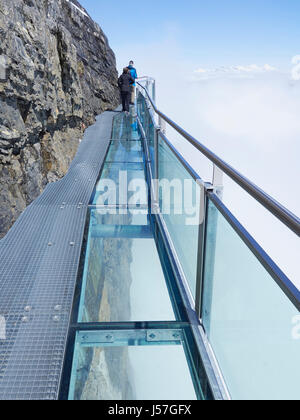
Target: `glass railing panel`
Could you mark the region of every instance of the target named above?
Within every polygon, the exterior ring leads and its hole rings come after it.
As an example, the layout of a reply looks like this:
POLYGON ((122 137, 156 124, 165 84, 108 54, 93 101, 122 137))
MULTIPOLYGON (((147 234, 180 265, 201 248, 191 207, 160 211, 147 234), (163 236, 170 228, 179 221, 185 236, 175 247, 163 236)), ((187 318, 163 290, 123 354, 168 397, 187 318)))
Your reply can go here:
POLYGON ((125 140, 118 141, 112 141, 110 145, 108 153, 106 158, 106 162, 123 162, 134 163, 143 162, 143 153, 142 142, 135 140, 131 141, 125 140))
POLYGON ((199 213, 200 209, 200 187, 181 163, 165 142, 159 137, 158 154, 159 194, 160 207, 162 214, 176 251, 180 263, 184 272, 194 299, 195 298, 198 254, 198 247, 199 225, 200 217, 199 213))
POLYGON ((69 400, 190 400, 200 399, 195 382, 200 380, 194 377, 193 362, 185 350, 186 344, 185 335, 182 329, 172 329, 168 330, 147 330, 99 331, 77 332, 69 396, 69 400))
POLYGON ((140 92, 138 95, 137 105, 137 109, 138 115, 140 119, 142 126, 143 124, 144 129, 146 129, 145 112, 145 100, 142 94, 140 92))
POLYGON ((209 201, 207 225, 207 234, 203 304, 203 323, 231 395, 233 399, 270 399, 274 400, 289 399, 300 399, 300 356, 299 313, 270 275, 213 203, 209 201))
POLYGON ((149 111, 150 110, 147 110, 148 118, 148 130, 147 137, 149 153, 150 156, 151 166, 153 176, 154 178, 155 170, 155 127, 149 111))
POLYGON ((145 210, 135 209, 118 210, 118 212, 127 210, 128 214, 101 214, 104 209, 91 209, 88 238, 86 248, 81 297, 79 312, 79 322, 111 322, 144 321, 152 320, 159 321, 165 321, 175 320, 174 310, 171 302, 166 279, 162 267, 148 218, 145 210))

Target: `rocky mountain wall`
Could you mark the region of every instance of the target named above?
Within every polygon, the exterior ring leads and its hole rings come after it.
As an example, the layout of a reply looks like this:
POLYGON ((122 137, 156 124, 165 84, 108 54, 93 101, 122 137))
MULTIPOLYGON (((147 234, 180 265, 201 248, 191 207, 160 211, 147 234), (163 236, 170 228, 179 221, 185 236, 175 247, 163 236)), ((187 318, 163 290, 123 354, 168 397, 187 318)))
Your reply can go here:
POLYGON ((76 0, 0 0, 0 238, 4 236, 19 215, 43 190, 49 182, 53 182, 64 176, 77 151, 78 144, 86 127, 94 122, 95 116, 106 110, 115 109, 119 103, 119 97, 115 57, 103 32, 76 0))

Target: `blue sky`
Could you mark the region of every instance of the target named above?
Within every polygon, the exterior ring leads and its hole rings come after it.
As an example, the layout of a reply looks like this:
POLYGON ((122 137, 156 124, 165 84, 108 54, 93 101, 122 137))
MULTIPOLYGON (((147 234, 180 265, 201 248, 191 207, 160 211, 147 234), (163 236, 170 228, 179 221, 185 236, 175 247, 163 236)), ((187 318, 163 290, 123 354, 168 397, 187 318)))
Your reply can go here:
POLYGON ((289 63, 291 57, 297 54, 299 48, 300 32, 299 18, 300 14, 300 0, 189 0, 184 2, 177 0, 153 0, 147 4, 143 2, 139 3, 122 1, 81 0, 81 3, 100 25, 108 37, 111 45, 117 54, 123 48, 129 49, 132 44, 132 51, 128 51, 128 56, 134 56, 134 48, 137 41, 146 45, 168 37, 175 39, 182 60, 192 60, 200 66, 213 66, 237 64, 242 65, 253 63, 260 65, 267 63, 284 69, 289 63))

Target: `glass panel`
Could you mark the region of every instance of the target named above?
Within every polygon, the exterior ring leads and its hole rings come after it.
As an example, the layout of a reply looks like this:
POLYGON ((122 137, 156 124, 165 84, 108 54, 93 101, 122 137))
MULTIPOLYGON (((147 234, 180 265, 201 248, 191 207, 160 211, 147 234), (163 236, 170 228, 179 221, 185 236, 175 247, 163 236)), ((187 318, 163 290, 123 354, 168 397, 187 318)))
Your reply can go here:
POLYGON ((139 141, 135 141, 122 140, 118 141, 113 141, 110 146, 106 160, 106 162, 143 162, 143 154, 142 143, 139 141))
POLYGON ((140 92, 138 95, 138 100, 137 105, 138 115, 142 124, 144 128, 146 128, 145 113, 145 100, 142 94, 140 92))
POLYGON ((193 295, 195 298, 196 288, 198 245, 199 225, 200 215, 199 217, 200 202, 200 187, 183 166, 174 154, 161 138, 159 138, 158 157, 159 180, 160 186, 159 194, 160 200, 160 208, 177 253, 178 257, 183 269, 193 295))
POLYGON ((97 184, 92 200, 92 205, 101 205, 105 204, 114 205, 120 204, 129 205, 148 205, 148 189, 145 176, 144 163, 105 163, 102 172, 99 182, 97 184))
POLYGON ((131 209, 127 209, 128 215, 102 215, 99 209, 92 209, 91 213, 83 279, 83 286, 79 314, 79 322, 110 322, 133 321, 162 321, 176 320, 170 299, 166 281, 150 226, 144 209, 140 215, 141 210, 135 209, 133 214, 131 209))
POLYGON ((155 127, 151 116, 149 110, 146 106, 145 100, 142 95, 138 103, 138 110, 140 119, 144 128, 146 137, 148 141, 148 145, 150 157, 152 172, 154 178, 155 170, 155 145, 154 147, 155 139, 155 127))
POLYGON ((148 130, 147 134, 149 153, 150 155, 151 165, 153 177, 155 176, 155 145, 154 147, 155 139, 155 128, 149 110, 147 110, 148 120, 148 130))
POLYGON ((112 136, 112 140, 140 140, 141 138, 139 133, 138 132, 138 127, 136 118, 131 115, 126 117, 124 113, 119 113, 114 118, 113 123, 112 136))
POLYGON ((196 400, 197 396, 189 365, 192 361, 188 362, 185 351, 182 330, 134 330, 132 331, 99 331, 81 332, 77 333, 69 397, 70 400, 196 400), (173 335, 178 337, 176 342, 173 335))
POLYGON ((251 399, 256 400, 263 399, 272 400, 293 399, 300 400, 299 380, 300 376, 300 345, 299 334, 293 333, 293 322, 299 318, 299 313, 268 273, 230 225, 213 204, 209 201, 205 270, 203 320, 205 328, 233 399, 251 399))

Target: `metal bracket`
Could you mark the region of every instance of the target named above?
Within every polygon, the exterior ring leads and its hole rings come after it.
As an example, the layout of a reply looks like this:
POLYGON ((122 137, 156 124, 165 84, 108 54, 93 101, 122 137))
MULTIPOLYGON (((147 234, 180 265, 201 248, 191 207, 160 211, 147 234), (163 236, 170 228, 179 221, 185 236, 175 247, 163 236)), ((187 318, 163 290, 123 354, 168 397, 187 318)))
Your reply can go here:
POLYGON ((80 333, 80 343, 84 345, 87 344, 91 345, 95 343, 95 342, 104 344, 107 343, 113 343, 115 340, 113 335, 111 332, 107 332, 103 331, 104 332, 97 331, 96 335, 92 332, 84 332, 80 333))
POLYGON ((165 135, 166 135, 167 124, 166 123, 159 115, 158 122, 161 132, 165 135))
POLYGON ((213 185, 213 189, 220 198, 222 198, 223 190, 223 182, 224 174, 222 170, 220 169, 214 164, 213 167, 213 179, 212 183, 213 185))
POLYGON ((146 339, 148 342, 173 342, 173 341, 177 342, 181 342, 183 338, 182 337, 182 331, 180 330, 148 330, 146 336, 147 334, 146 339))
POLYGON ((200 202, 199 221, 199 226, 200 226, 204 223, 206 214, 206 196, 207 192, 212 191, 214 191, 214 188, 212 184, 205 182, 204 182, 200 179, 196 181, 199 186, 201 191, 200 202))

